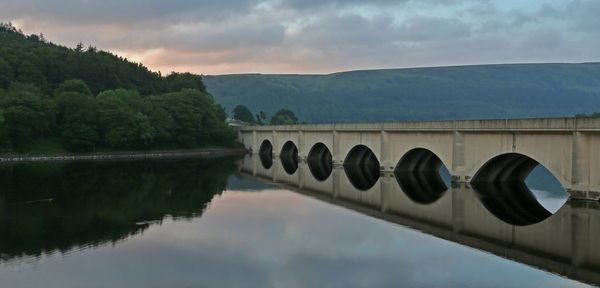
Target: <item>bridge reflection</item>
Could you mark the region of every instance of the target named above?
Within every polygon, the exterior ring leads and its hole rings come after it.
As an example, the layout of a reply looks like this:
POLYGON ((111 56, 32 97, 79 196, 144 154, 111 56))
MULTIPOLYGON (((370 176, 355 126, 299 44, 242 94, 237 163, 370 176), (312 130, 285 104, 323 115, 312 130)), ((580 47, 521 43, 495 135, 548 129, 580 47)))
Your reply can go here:
POLYGON ((342 167, 335 166, 330 177, 323 181, 313 178, 306 162, 299 162, 297 171, 290 176, 275 159, 271 168, 265 168, 256 157, 249 156, 239 163, 239 171, 270 181, 279 182, 290 190, 306 195, 374 217, 422 231, 431 235, 490 253, 580 281, 600 285, 600 248, 597 244, 600 239, 600 206, 599 202, 570 200, 553 215, 539 203, 522 182, 490 183, 473 187, 466 183, 454 183, 443 192, 441 182, 426 186, 417 176, 398 173, 382 173, 378 181, 368 190, 361 190, 353 185, 342 167), (405 184, 401 186, 395 178, 400 174, 405 184))

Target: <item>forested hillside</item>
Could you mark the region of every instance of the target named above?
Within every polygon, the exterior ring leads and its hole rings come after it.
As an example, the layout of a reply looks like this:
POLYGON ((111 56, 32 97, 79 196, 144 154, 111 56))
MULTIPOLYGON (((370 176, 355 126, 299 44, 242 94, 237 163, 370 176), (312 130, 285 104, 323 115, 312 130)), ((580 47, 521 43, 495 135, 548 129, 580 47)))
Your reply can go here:
POLYGON ((229 112, 237 104, 247 105, 253 112, 264 111, 270 115, 282 107, 291 107, 301 121, 314 122, 341 122, 443 119, 502 118, 525 117, 571 116, 581 113, 590 113, 600 110, 600 63, 580 64, 541 64, 489 65, 362 71, 347 72, 324 75, 264 75, 258 74, 207 76, 203 77, 206 87, 229 112))
POLYGON ((81 45, 69 48, 53 44, 44 39, 43 35, 26 35, 11 25, 0 23, 0 152, 5 153, 17 152, 22 153, 27 152, 96 151, 100 150, 196 147, 213 144, 229 145, 234 142, 235 134, 224 122, 227 114, 205 89, 200 76, 187 73, 180 74, 174 73, 165 77, 148 69, 142 65, 92 47, 85 48, 81 45))

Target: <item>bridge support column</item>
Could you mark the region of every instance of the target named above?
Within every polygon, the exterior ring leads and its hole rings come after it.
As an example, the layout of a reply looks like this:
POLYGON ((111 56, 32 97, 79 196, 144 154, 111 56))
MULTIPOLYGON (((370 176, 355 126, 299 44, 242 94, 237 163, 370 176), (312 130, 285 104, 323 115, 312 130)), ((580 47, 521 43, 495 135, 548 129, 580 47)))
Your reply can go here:
POLYGON ((307 164, 305 162, 301 162, 300 164, 299 162, 299 166, 297 170, 298 176, 298 187, 301 189, 303 189, 305 185, 305 175, 303 174, 307 173, 304 171, 308 170, 307 164))
POLYGON ((333 148, 332 146, 333 151, 331 151, 332 155, 332 160, 334 167, 337 166, 341 166, 343 165, 344 157, 341 153, 340 140, 339 133, 335 130, 332 131, 333 135, 333 148))
POLYGON ((280 149, 279 151, 278 145, 278 141, 277 134, 276 130, 272 130, 272 137, 273 141, 272 145, 273 147, 272 151, 273 157, 274 159, 279 157, 280 149))
MULTIPOLYGON (((260 148, 258 143, 257 134, 256 130, 253 130, 252 133, 252 143, 250 143, 250 147, 252 154, 258 154, 260 148)), ((237 132, 241 134, 241 130, 240 130, 237 132)), ((241 136, 240 137, 241 139, 241 136)))
POLYGON ((452 182, 467 183, 471 180, 465 174, 465 161, 466 163, 465 154, 465 141, 463 133, 458 131, 454 131, 453 139, 452 160, 452 165, 450 173, 452 178, 452 182))
POLYGON ((459 233, 464 230, 465 220, 465 199, 467 194, 466 190, 470 188, 468 183, 452 183, 450 190, 452 194, 452 228, 454 232, 459 233))
POLYGON ((598 214, 597 216, 598 203, 587 201, 570 201, 571 217, 571 229, 572 241, 571 245, 572 263, 574 267, 585 267, 591 264, 592 260, 590 257, 596 250, 596 245, 594 240, 594 236, 589 233, 594 230, 590 226, 597 222, 598 214))
POLYGON ((341 184, 341 174, 344 173, 343 169, 341 168, 335 168, 335 166, 332 172, 333 187, 332 196, 335 200, 336 199, 338 198, 340 194, 341 184))
POLYGON ((592 191, 593 183, 591 183, 591 177, 590 172, 591 166, 590 159, 591 155, 590 138, 588 134, 578 131, 573 133, 572 152, 571 187, 568 187, 567 190, 573 199, 585 199, 596 200, 600 199, 600 191, 592 191))
POLYGON ((301 162, 305 160, 307 158, 308 152, 307 150, 311 149, 309 148, 311 147, 306 147, 304 132, 301 130, 299 130, 298 133, 298 158, 299 162, 301 162))
POLYGON ((393 171, 395 167, 393 166, 395 166, 392 159, 391 158, 391 149, 389 137, 389 133, 383 130, 381 130, 381 144, 380 148, 381 152, 380 160, 380 169, 382 172, 385 171, 393 171))
POLYGON ((381 194, 381 205, 380 210, 382 213, 386 213, 388 211, 389 207, 389 203, 391 200, 391 196, 393 192, 393 186, 396 183, 394 174, 390 171, 388 171, 381 174, 381 179, 380 177, 381 185, 381 190, 380 188, 381 194))

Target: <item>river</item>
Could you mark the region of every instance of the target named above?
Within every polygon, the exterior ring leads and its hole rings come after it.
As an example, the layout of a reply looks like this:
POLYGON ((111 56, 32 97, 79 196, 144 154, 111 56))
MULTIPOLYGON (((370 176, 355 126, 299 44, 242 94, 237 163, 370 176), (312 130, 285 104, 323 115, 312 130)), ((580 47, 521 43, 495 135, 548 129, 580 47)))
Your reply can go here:
POLYGON ((399 196, 382 208, 372 202, 362 203, 333 188, 330 192, 301 187, 290 178, 273 180, 256 172, 257 159, 190 159, 119 162, 94 162, 0 165, 0 287, 366 287, 583 287, 598 283, 597 249, 583 251, 572 246, 590 242, 600 227, 586 225, 586 235, 578 235, 572 226, 583 224, 564 220, 588 214, 588 222, 600 223, 596 206, 584 207, 568 202, 542 223, 520 226, 509 223, 512 219, 503 219, 469 187, 452 187, 432 203, 419 205, 399 196), (517 238, 524 233, 540 233, 541 226, 561 218, 556 235, 567 233, 569 238, 588 238, 550 247, 552 241, 540 243, 541 249, 556 249, 557 254, 521 249, 515 238, 508 244, 502 240, 508 230, 517 238), (485 223, 489 233, 476 229, 478 223, 485 223))

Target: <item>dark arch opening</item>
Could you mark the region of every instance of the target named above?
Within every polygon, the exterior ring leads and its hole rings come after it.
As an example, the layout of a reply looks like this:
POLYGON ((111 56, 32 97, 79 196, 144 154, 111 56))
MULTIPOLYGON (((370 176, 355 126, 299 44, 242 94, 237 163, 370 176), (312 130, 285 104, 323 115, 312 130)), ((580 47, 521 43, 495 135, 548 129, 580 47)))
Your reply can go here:
POLYGON ((321 143, 316 143, 311 149, 307 157, 307 163, 310 171, 313 176, 319 181, 324 181, 331 175, 333 168, 332 155, 330 151, 325 144, 321 143))
POLYGON ((442 197, 442 196, 448 189, 450 175, 447 169, 443 164, 440 158, 430 151, 423 148, 417 148, 409 151, 399 161, 394 171, 395 176, 403 192, 412 200, 417 203, 424 204, 429 204, 433 203, 442 197))
POLYGON ((269 169, 272 167, 273 163, 273 156, 272 151, 273 147, 270 141, 268 140, 264 140, 261 145, 259 149, 259 157, 262 165, 265 169, 269 169))
POLYGON ((283 167, 287 174, 291 175, 297 171, 298 167, 298 150, 295 144, 291 141, 287 141, 283 146, 280 156, 281 162, 283 167))
POLYGON ((375 155, 369 148, 363 145, 357 145, 349 152, 344 161, 344 170, 349 180, 353 186, 360 190, 367 190, 374 186, 380 176, 380 164, 375 155))
MULTIPOLYGON (((483 204, 490 212, 503 221, 510 224, 522 226, 538 223, 553 215, 539 200, 543 201, 548 198, 537 197, 527 185, 530 173, 535 169, 545 173, 538 177, 543 177, 542 182, 548 183, 553 182, 560 187, 563 195, 567 195, 566 191, 547 169, 546 169, 535 160, 527 156, 516 153, 507 153, 493 158, 486 163, 476 174, 471 182, 472 186, 478 194, 483 204)), ((563 205, 566 200, 564 196, 563 205)))

